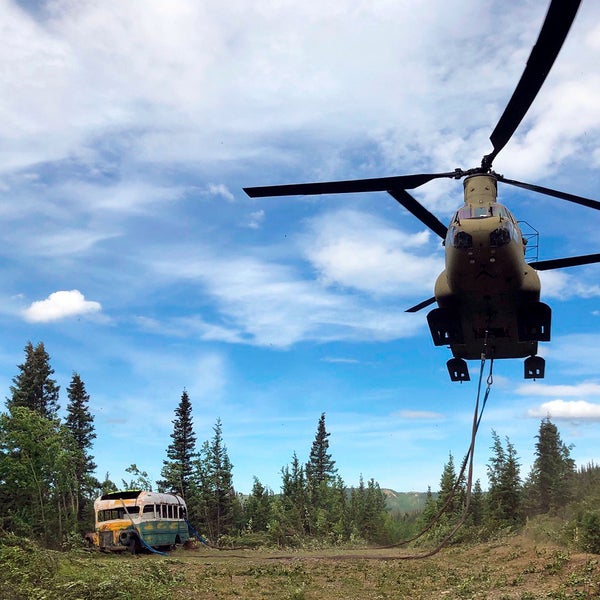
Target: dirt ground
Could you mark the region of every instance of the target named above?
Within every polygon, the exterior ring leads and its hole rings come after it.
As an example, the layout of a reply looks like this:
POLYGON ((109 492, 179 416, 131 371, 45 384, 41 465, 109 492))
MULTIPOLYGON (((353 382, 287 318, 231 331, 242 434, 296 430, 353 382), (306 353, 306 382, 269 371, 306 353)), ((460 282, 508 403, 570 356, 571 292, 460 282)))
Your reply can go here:
POLYGON ((297 600, 343 599, 348 600, 415 599, 462 599, 521 600, 587 598, 600 598, 600 556, 570 552, 550 544, 539 544, 522 537, 515 537, 499 542, 493 542, 467 547, 450 547, 429 558, 410 560, 403 558, 414 552, 405 549, 297 552, 286 552, 247 550, 218 551, 209 549, 178 550, 165 560, 184 577, 173 597, 215 599, 241 598, 250 600, 263 598, 297 600))

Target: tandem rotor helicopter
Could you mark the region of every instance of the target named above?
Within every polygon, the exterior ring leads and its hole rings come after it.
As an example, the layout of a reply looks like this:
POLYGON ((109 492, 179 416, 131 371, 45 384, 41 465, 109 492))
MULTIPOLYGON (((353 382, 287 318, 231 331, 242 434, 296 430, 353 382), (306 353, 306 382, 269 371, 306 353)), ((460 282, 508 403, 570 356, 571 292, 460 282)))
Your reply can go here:
POLYGON ((600 262, 600 253, 527 263, 525 258, 526 240, 516 220, 508 209, 496 201, 498 182, 515 186, 599 210, 600 202, 540 186, 508 179, 492 170, 493 160, 509 141, 532 104, 559 52, 575 17, 581 0, 552 0, 538 38, 515 90, 490 138, 494 150, 483 157, 480 166, 468 170, 456 169, 450 172, 417 174, 368 179, 292 184, 243 188, 250 197, 291 196, 385 191, 442 239, 445 247, 445 270, 438 276, 432 297, 411 308, 406 312, 416 312, 436 302, 439 306, 428 313, 427 320, 435 346, 449 346, 453 356, 446 364, 452 381, 466 381, 470 379, 466 359, 477 359, 483 356, 495 359, 524 358, 524 379, 544 378, 546 361, 537 354, 538 342, 549 342, 551 334, 551 308, 540 300, 541 284, 536 271, 555 269, 600 262), (464 179, 464 202, 446 226, 406 191, 438 178, 464 179))

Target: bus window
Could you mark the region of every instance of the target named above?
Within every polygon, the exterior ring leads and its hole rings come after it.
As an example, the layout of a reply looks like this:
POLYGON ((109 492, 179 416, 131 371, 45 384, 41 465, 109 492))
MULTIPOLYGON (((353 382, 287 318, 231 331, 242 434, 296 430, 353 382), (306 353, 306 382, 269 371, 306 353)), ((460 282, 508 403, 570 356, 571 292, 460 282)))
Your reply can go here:
POLYGON ((132 515, 139 514, 139 506, 132 506, 127 508, 127 513, 123 507, 115 508, 111 509, 99 510, 97 518, 98 522, 113 520, 126 519, 128 518, 127 514, 132 515))
POLYGON ((172 505, 168 505, 168 518, 173 518, 173 507, 172 505))
POLYGON ((153 504, 148 504, 143 507, 143 514, 148 516, 146 517, 148 518, 154 518, 155 510, 155 509, 153 504))
POLYGON ((167 507, 166 505, 162 505, 162 518, 167 518, 167 507))

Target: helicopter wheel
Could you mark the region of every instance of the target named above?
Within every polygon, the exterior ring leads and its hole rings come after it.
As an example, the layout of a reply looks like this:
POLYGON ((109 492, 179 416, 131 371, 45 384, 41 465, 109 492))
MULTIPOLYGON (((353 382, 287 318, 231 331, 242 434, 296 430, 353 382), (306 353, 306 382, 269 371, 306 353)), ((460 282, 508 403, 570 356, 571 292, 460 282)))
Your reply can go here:
POLYGON ((542 357, 533 355, 527 358, 524 362, 524 379, 540 379, 544 378, 545 372, 545 361, 542 357))
POLYGON ((467 364, 465 360, 458 358, 453 358, 447 361, 447 366, 451 381, 455 382, 458 381, 462 382, 465 381, 470 381, 470 378, 467 364))
POLYGON ((551 308, 547 305, 541 302, 536 302, 525 305, 519 312, 518 318, 519 336, 519 341, 550 341, 551 333, 551 308))

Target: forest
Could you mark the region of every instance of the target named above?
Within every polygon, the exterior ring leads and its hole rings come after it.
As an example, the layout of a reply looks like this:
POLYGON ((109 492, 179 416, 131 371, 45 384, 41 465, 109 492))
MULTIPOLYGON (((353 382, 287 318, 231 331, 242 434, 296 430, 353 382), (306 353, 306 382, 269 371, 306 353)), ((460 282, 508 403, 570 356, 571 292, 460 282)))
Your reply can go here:
POLYGON ((563 442, 557 427, 549 418, 542 419, 535 440, 535 460, 529 473, 522 475, 518 452, 509 439, 494 432, 485 485, 477 479, 470 490, 465 478, 464 461, 458 469, 451 453, 442 467, 438 490, 428 489, 423 509, 399 510, 390 505, 387 492, 373 479, 360 479, 358 486, 348 487, 339 475, 330 449, 325 412, 319 416, 314 440, 304 461, 295 453, 281 470, 281 489, 272 491, 255 478, 250 495, 236 494, 233 483, 233 468, 224 439, 221 419, 216 420, 211 439, 199 443, 194 432, 191 400, 185 388, 174 414, 171 441, 165 451, 160 481, 150 482, 147 473, 133 463, 125 470, 132 478, 117 485, 107 476, 97 480, 93 451, 95 430, 89 395, 79 374, 74 372, 68 388, 64 417, 59 417, 59 391, 44 343, 25 346, 25 358, 12 382, 0 420, 0 548, 9 537, 31 540, 43 547, 57 549, 83 546, 83 533, 94 529, 93 500, 101 494, 119 489, 142 489, 177 492, 186 499, 191 523, 216 546, 279 547, 394 545, 421 533, 418 544, 433 546, 462 524, 452 543, 486 541, 501 532, 518 531, 529 519, 540 515, 559 516, 564 524, 561 534, 565 541, 586 552, 600 553, 600 468, 593 463, 577 468, 571 454, 572 448, 563 442))

